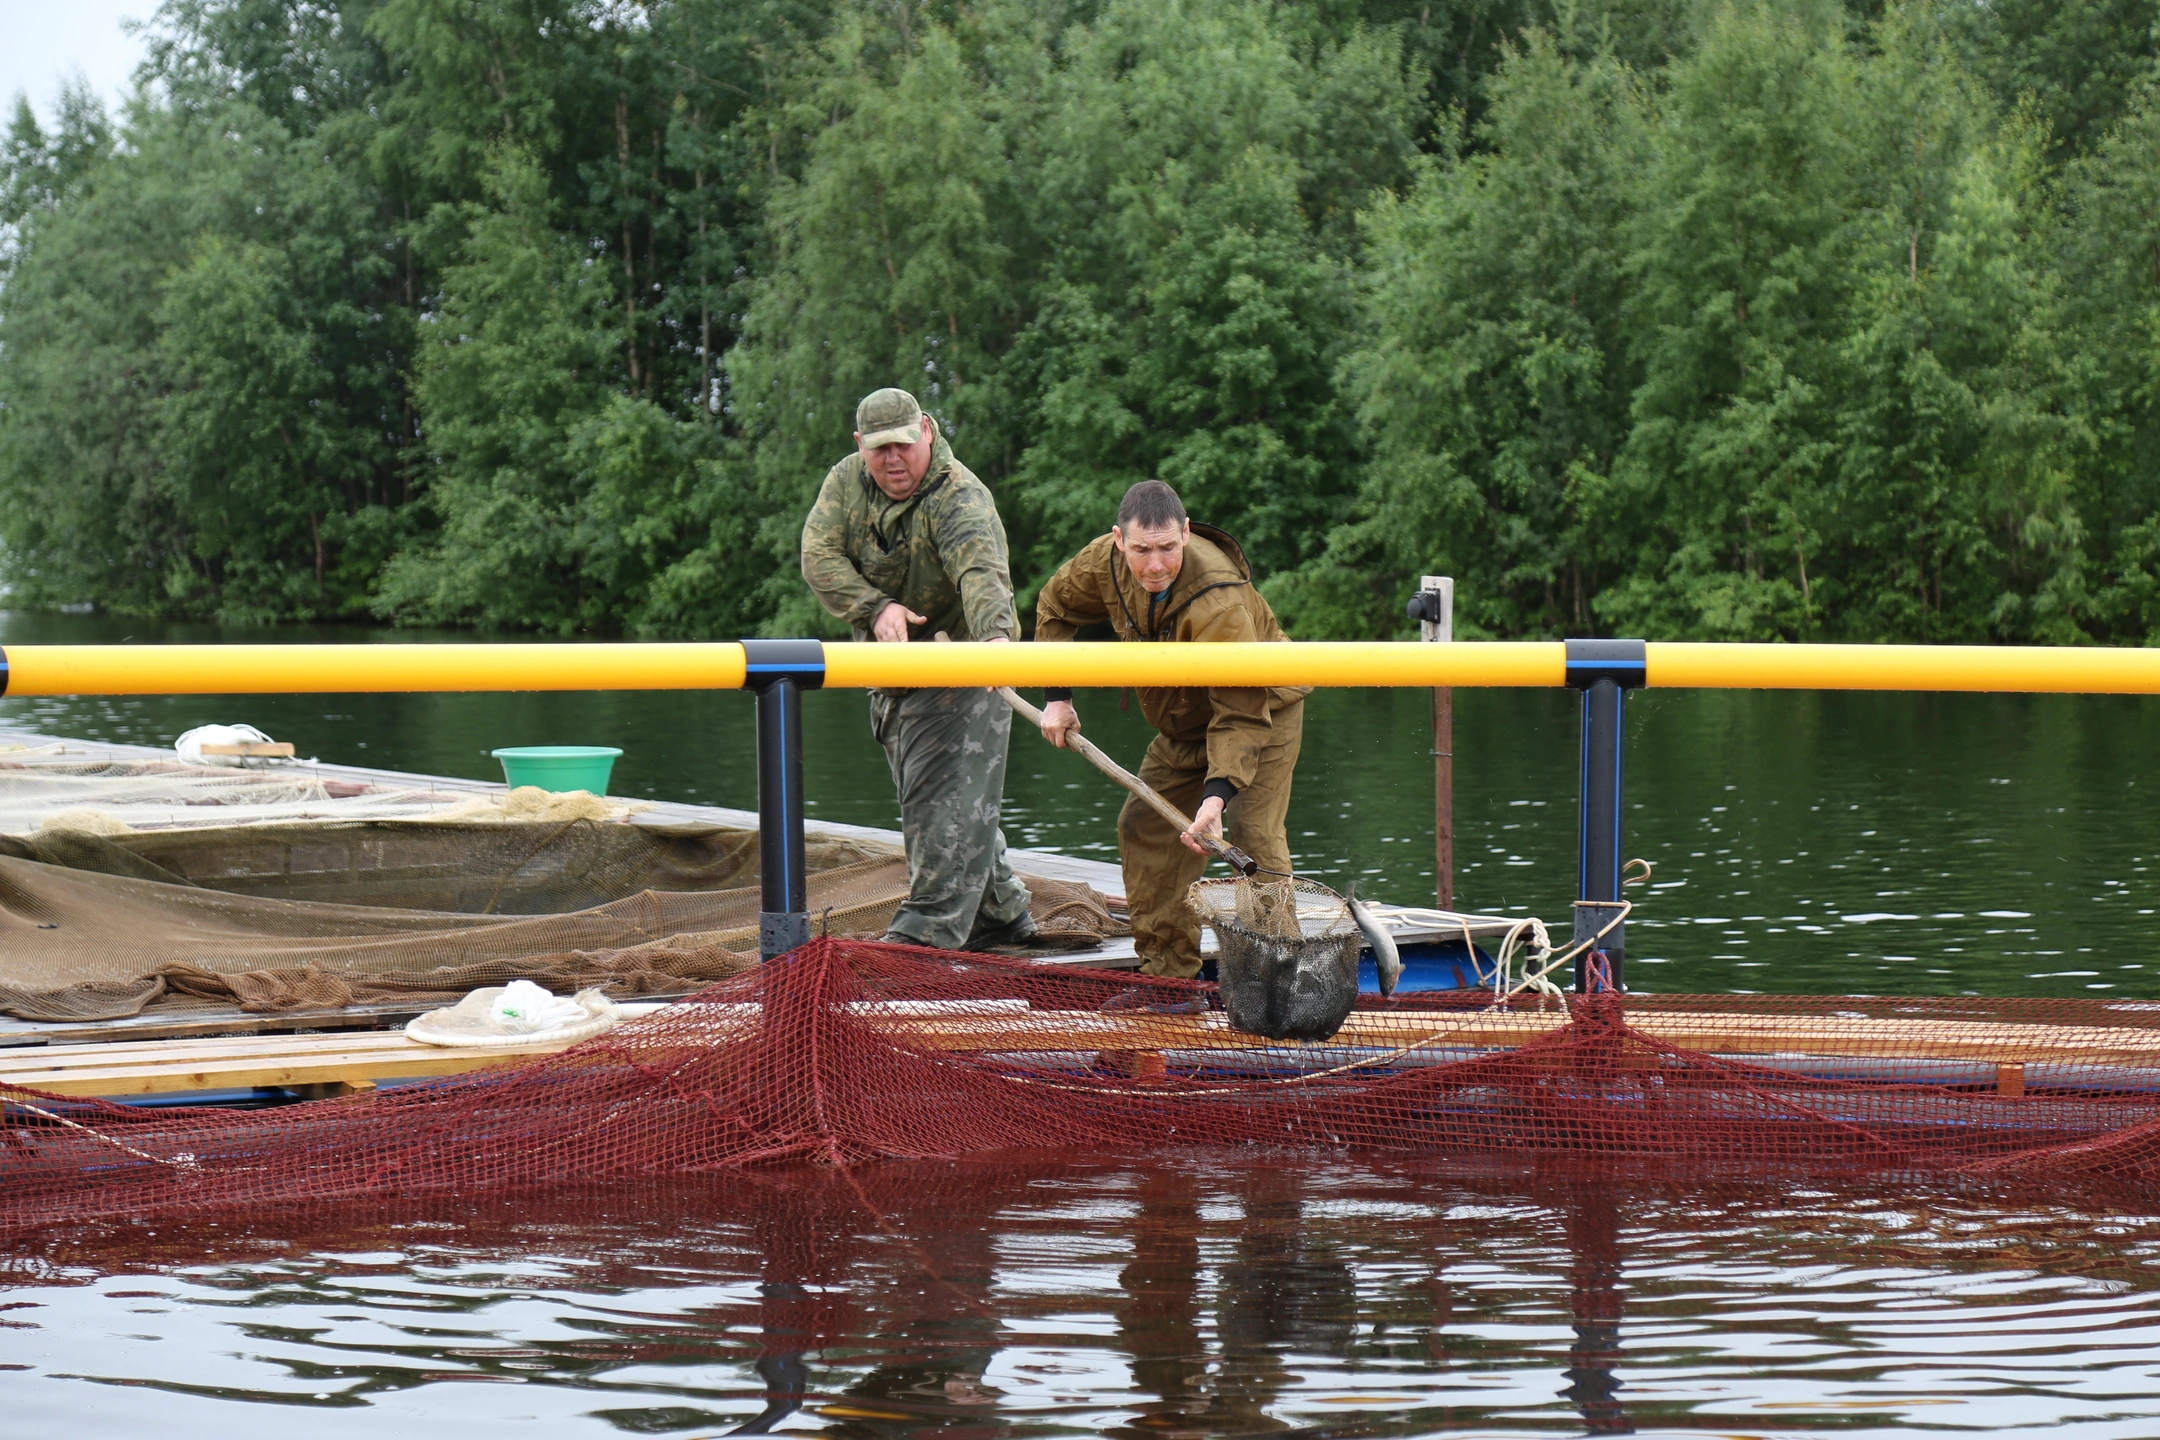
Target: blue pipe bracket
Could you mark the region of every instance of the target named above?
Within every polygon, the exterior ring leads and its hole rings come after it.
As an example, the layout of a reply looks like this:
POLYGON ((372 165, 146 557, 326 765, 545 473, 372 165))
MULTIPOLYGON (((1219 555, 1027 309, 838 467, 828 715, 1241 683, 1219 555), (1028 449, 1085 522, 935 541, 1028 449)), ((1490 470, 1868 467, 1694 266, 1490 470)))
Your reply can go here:
POLYGON ((1566 682, 1582 692, 1581 747, 1579 789, 1578 897, 1574 910, 1573 942, 1580 944, 1612 927, 1595 948, 1584 951, 1576 963, 1575 990, 1586 993, 1595 988, 1623 989, 1625 934, 1620 903, 1622 878, 1622 813, 1624 806, 1624 711, 1626 691, 1646 684, 1647 652, 1645 641, 1584 639, 1566 641, 1566 682))
POLYGON ((759 929, 760 960, 771 961, 806 944, 810 938, 807 899, 803 793, 802 691, 822 688, 826 670, 823 644, 814 640, 745 640, 745 685, 756 693, 761 906, 759 929))

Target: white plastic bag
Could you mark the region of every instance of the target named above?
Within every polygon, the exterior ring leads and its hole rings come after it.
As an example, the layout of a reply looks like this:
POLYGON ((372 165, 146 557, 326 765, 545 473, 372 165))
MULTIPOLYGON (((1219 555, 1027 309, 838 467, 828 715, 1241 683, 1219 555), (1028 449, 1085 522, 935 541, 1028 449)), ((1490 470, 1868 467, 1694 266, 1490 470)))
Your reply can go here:
POLYGON ((532 981, 521 979, 510 982, 494 999, 489 1009, 489 1017, 501 1034, 531 1034, 581 1022, 589 1018, 585 1007, 573 999, 559 998, 532 981))
POLYGON ((197 726, 176 739, 174 747, 179 759, 187 764, 235 768, 246 768, 246 757, 235 755, 203 755, 201 747, 206 744, 225 745, 256 743, 270 743, 270 737, 255 727, 244 725, 211 725, 197 726))
POLYGON ((546 1043, 572 1043, 602 1033, 632 1014, 646 1013, 652 1006, 620 1007, 596 988, 582 991, 573 997, 559 999, 532 981, 516 980, 505 986, 475 989, 454 1005, 430 1011, 408 1022, 404 1030, 411 1039, 429 1045, 466 1048, 507 1049, 546 1043))

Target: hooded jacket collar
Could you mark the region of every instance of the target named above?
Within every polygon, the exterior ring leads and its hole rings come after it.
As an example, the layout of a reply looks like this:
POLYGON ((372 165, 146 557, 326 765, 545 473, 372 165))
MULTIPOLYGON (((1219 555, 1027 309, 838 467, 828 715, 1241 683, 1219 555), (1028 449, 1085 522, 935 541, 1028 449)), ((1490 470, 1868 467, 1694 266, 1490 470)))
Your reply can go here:
POLYGON ((1192 538, 1206 540, 1220 554, 1221 562, 1199 556, 1188 543, 1184 562, 1171 585, 1158 595, 1149 593, 1138 581, 1115 544, 1111 550, 1111 587, 1133 632, 1143 639, 1154 639, 1175 628, 1178 619, 1193 602, 1211 590, 1250 585, 1250 568, 1241 547, 1227 532, 1200 522, 1191 522, 1192 538))

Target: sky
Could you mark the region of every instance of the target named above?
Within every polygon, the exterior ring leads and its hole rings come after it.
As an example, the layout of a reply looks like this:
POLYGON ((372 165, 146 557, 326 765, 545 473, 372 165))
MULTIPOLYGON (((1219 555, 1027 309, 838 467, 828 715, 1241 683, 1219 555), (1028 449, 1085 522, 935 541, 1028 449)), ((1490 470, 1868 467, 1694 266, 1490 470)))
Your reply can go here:
POLYGON ((127 92, 130 75, 143 56, 141 38, 125 34, 120 26, 123 18, 146 19, 154 12, 158 0, 0 0, 0 101, 11 111, 15 94, 26 93, 42 119, 51 120, 62 85, 67 78, 82 77, 112 105, 127 92))

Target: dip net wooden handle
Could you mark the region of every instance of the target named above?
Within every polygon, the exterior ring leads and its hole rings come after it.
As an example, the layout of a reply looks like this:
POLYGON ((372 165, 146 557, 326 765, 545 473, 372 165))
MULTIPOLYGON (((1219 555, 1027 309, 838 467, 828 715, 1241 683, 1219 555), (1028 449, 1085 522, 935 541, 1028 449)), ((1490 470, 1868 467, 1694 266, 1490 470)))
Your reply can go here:
MULTIPOLYGON (((1183 833, 1191 828, 1193 821, 1137 776, 1125 768, 1076 731, 1067 734, 1067 747, 1079 753, 1104 774, 1139 798, 1183 833)), ((1199 832, 1194 837, 1213 854, 1243 875, 1254 875, 1259 867, 1246 852, 1222 839, 1199 832)), ((1016 712, 1040 730, 1046 721, 1043 713, 1009 687, 999 686, 995 691, 1016 712)))

